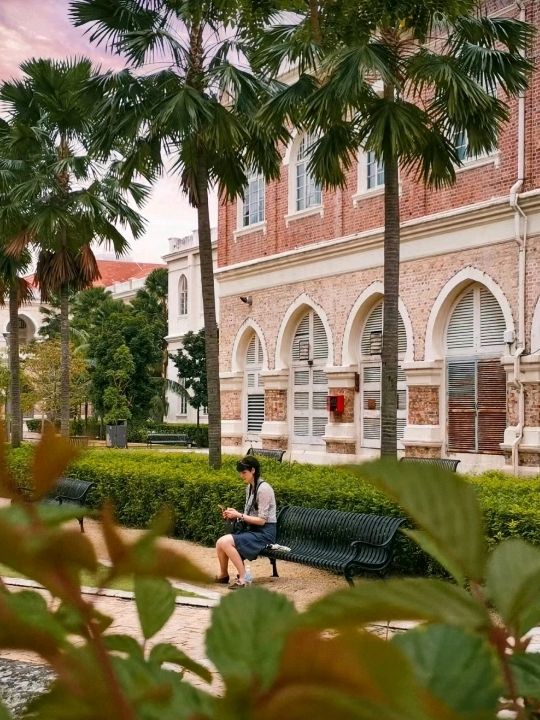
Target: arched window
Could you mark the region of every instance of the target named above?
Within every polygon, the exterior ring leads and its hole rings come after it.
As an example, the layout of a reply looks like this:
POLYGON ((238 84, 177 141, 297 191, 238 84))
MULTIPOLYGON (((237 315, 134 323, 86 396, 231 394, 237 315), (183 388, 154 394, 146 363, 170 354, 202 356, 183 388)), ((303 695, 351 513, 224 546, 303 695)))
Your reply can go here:
POLYGON ((183 316, 187 315, 188 311, 188 285, 186 276, 182 274, 179 280, 179 315, 183 316))
MULTIPOLYGON (((18 316, 17 323, 19 339, 19 345, 23 345, 27 343, 30 339, 28 336, 28 326, 26 321, 22 318, 18 316)), ((11 326, 9 322, 7 325, 7 333, 11 334, 11 326)))
POLYGON ((263 351, 260 340, 256 333, 253 333, 246 352, 245 363, 245 368, 247 407, 247 433, 260 433, 264 420, 264 389, 260 380, 260 374, 263 364, 263 351))
MULTIPOLYGON (((381 439, 381 361, 383 318, 383 304, 381 300, 370 312, 365 322, 361 337, 361 349, 360 373, 362 380, 361 410, 362 424, 362 445, 368 447, 379 448, 381 439)), ((405 376, 400 364, 398 368, 397 387, 397 435, 398 441, 402 439, 405 430, 407 405, 405 376)), ((407 347, 407 341, 404 323, 400 314, 398 321, 398 357, 400 361, 404 359, 407 347)))
POLYGON ((499 360, 504 351, 504 333, 506 325, 502 310, 496 299, 486 287, 477 283, 460 295, 451 312, 447 325, 445 338, 447 377, 447 405, 448 451, 498 454, 502 452, 499 446, 503 441, 506 424, 506 374, 499 360))
POLYGON ((318 314, 310 309, 299 321, 292 345, 293 403, 293 434, 297 441, 312 443, 320 443, 320 437, 324 435, 326 425, 328 421, 328 414, 326 410, 327 384, 327 378, 323 368, 326 366, 328 358, 328 342, 324 326, 318 314))
POLYGON ((308 134, 303 136, 299 144, 296 156, 295 175, 295 210, 298 212, 321 204, 322 197, 321 188, 315 181, 308 170, 308 166, 313 145, 317 139, 315 135, 308 134))

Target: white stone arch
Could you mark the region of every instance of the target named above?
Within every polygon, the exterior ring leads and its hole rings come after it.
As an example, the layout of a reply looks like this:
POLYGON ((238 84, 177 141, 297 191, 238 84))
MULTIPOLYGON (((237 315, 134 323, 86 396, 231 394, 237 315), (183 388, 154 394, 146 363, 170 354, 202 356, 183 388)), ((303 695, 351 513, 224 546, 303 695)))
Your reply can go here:
MULTIPOLYGON (((29 342, 35 338, 37 330, 36 324, 32 318, 28 315, 23 312, 19 312, 17 317, 26 323, 25 337, 26 336, 25 342, 29 342)), ((2 332, 10 332, 9 323, 9 317, 6 322, 5 330, 2 332)))
POLYGON ((464 291, 466 287, 475 283, 479 283, 483 285, 493 294, 502 310, 507 330, 515 330, 514 322, 511 308, 506 296, 498 284, 486 273, 476 268, 469 266, 456 273, 443 287, 433 305, 430 314, 427 325, 425 339, 425 361, 432 361, 441 359, 445 357, 444 340, 445 329, 451 309, 458 296, 464 291))
MULTIPOLYGON (((359 360, 359 351, 363 327, 370 310, 384 298, 384 287, 382 282, 376 281, 367 287, 356 300, 349 314, 344 332, 341 365, 346 366, 355 365, 359 360)), ((414 357, 414 335, 409 313, 400 297, 398 304, 399 311, 405 327, 407 346, 404 361, 411 361, 414 357)))
POLYGON ((530 351, 535 354, 540 352, 540 296, 537 301, 535 309, 533 314, 531 330, 530 351))
POLYGON ((322 306, 317 303, 306 293, 302 293, 289 307, 283 318, 279 330, 276 343, 275 362, 275 370, 281 370, 289 368, 292 343, 297 326, 300 319, 307 311, 312 310, 319 316, 325 329, 328 343, 328 365, 334 365, 334 347, 333 336, 327 316, 322 306))
POLYGON ((268 354, 266 341, 264 333, 260 325, 253 318, 247 318, 240 327, 236 334, 233 345, 231 359, 231 372, 240 372, 244 370, 247 350, 253 331, 258 335, 263 352, 263 370, 268 370, 268 354))
POLYGON ((303 133, 299 133, 296 127, 291 133, 291 138, 286 148, 282 163, 284 166, 288 166, 291 161, 291 156, 294 160, 303 133))

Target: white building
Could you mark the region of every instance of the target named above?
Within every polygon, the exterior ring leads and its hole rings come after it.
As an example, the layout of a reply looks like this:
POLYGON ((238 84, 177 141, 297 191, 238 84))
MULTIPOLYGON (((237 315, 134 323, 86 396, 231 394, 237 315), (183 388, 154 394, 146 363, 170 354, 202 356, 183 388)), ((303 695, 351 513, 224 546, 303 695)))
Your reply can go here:
MULTIPOLYGON (((168 297, 168 352, 173 354, 181 347, 184 335, 189 331, 198 332, 204 325, 202 291, 200 275, 200 260, 198 240, 198 232, 194 231, 191 235, 180 238, 169 238, 169 252, 162 258, 167 263, 169 284, 168 297)), ((168 410, 165 422, 174 423, 182 422, 196 423, 197 411, 190 406, 185 398, 169 390, 167 392, 168 410)), ((178 382, 177 369, 169 359, 168 378, 178 382)), ((212 230, 214 270, 217 262, 217 232, 212 230)), ((218 293, 216 285, 216 314, 219 319, 218 293)), ((206 414, 201 411, 200 421, 207 422, 206 414)))

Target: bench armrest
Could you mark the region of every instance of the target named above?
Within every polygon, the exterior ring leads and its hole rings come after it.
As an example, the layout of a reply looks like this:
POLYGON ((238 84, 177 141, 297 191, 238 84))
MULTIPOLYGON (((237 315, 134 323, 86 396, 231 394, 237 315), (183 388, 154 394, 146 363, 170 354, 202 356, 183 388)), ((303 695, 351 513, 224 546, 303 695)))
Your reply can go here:
POLYGON ((367 546, 375 548, 384 548, 388 546, 394 539, 394 534, 389 539, 382 543, 375 543, 365 540, 356 540, 351 543, 351 547, 359 546, 360 545, 367 546))

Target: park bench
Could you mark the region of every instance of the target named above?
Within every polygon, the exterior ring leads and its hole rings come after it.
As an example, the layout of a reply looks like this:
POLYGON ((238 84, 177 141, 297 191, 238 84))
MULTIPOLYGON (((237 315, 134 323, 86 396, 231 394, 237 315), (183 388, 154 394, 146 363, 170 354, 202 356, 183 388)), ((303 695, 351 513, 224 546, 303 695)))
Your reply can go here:
MULTIPOLYGON (((67 477, 61 477, 55 486, 49 493, 38 501, 42 503, 60 505, 72 505, 80 507, 84 507, 87 496, 94 483, 90 481, 67 477)), ((33 502, 32 489, 21 485, 20 490, 28 501, 33 502)), ((82 532, 84 532, 84 515, 77 518, 82 532)))
POLYGON ((412 463, 418 463, 428 465, 433 465, 440 468, 455 472, 460 461, 459 459, 423 457, 419 458, 415 457, 401 457, 399 462, 412 463))
POLYGON ((393 555, 393 546, 396 534, 405 519, 400 517, 383 516, 326 509, 319 509, 284 506, 278 514, 276 544, 291 550, 267 547, 259 554, 269 558, 272 565, 274 577, 278 577, 276 560, 286 560, 343 574, 349 584, 353 586, 353 577, 368 572, 382 572, 390 565, 393 555))
POLYGON ((149 432, 147 438, 147 447, 155 444, 166 445, 176 445, 190 448, 194 444, 188 435, 181 433, 167 433, 149 432))
POLYGON ((69 442, 76 447, 81 448, 87 448, 89 444, 90 436, 69 436, 69 442))
POLYGON ((247 455, 260 456, 270 458, 282 463, 282 458, 286 451, 280 449, 260 448, 256 448, 250 447, 248 451, 247 450, 247 455))

